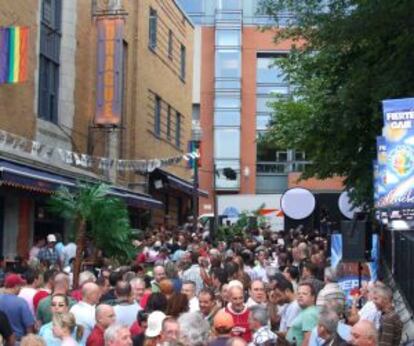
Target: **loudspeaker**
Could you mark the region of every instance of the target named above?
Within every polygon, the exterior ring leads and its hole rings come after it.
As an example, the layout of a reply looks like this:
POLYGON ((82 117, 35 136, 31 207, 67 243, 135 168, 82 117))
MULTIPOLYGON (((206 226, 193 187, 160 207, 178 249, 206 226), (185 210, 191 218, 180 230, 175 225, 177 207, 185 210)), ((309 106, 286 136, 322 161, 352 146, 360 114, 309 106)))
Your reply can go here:
POLYGON ((372 243, 371 236, 371 232, 369 228, 369 222, 365 221, 358 221, 355 220, 351 221, 341 221, 342 245, 342 261, 347 262, 365 262, 370 260, 372 243))

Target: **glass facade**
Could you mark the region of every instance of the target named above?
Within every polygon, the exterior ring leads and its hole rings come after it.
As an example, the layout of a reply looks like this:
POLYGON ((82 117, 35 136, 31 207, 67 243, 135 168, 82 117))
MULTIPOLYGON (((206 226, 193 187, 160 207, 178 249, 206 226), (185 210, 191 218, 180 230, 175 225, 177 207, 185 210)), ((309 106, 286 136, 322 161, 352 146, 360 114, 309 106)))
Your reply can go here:
MULTIPOLYGON (((214 25, 218 21, 238 21, 242 20, 244 25, 250 25, 254 26, 259 25, 275 25, 275 20, 262 11, 259 6, 260 0, 178 0, 179 5, 184 9, 191 19, 196 25, 214 25)), ((279 26, 284 26, 293 20, 293 16, 287 12, 281 12, 278 17, 279 26)))
MULTIPOLYGON (((276 21, 264 13, 260 13, 259 4, 260 0, 177 0, 196 25, 209 26, 214 27, 215 33, 214 107, 213 124, 215 178, 215 190, 236 191, 240 190, 241 122, 242 55, 243 40, 242 31, 243 26, 274 25, 276 21), (235 172, 235 179, 231 178, 225 172, 235 172)), ((273 66, 275 54, 259 54, 257 61, 256 120, 256 134, 265 133, 271 119, 272 109, 270 104, 274 93, 285 95, 289 94, 289 86, 279 68, 273 66)), ((277 163, 277 158, 283 159, 282 153, 278 154, 274 149, 264 148, 258 148, 258 157, 267 162, 277 163)), ((278 171, 284 173, 287 152, 285 152, 285 159, 278 171)), ((262 169, 275 169, 266 167, 262 169)), ((282 178, 281 182, 287 180, 282 178)), ((283 24, 283 20, 278 22, 283 24)))

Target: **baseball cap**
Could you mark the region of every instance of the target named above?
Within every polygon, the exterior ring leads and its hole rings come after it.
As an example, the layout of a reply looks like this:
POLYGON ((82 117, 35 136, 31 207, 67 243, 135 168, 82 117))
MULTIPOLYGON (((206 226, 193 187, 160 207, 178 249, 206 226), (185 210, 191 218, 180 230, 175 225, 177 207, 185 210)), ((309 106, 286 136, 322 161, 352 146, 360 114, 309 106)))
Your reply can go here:
POLYGON ((150 314, 149 314, 147 322, 147 328, 145 332, 145 336, 152 338, 160 335, 162 328, 162 324, 166 316, 163 312, 159 311, 155 311, 150 314))
POLYGON ((230 329, 234 327, 234 323, 232 315, 231 315, 223 310, 220 310, 215 316, 213 322, 214 328, 217 329, 223 328, 224 329, 230 329))
POLYGON ((14 288, 17 286, 25 285, 26 281, 22 279, 20 275, 16 274, 9 274, 6 278, 4 284, 5 288, 14 288))
POLYGON ((56 236, 53 234, 49 234, 47 237, 47 242, 56 242, 57 240, 56 241, 56 236))

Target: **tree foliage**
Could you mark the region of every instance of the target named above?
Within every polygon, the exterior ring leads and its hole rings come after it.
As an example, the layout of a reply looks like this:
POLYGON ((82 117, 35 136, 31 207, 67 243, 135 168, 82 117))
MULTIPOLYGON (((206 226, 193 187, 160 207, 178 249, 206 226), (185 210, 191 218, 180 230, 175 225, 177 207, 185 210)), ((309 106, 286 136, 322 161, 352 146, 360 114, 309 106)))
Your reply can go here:
POLYGON ((255 217, 258 226, 262 226, 266 224, 266 219, 260 214, 260 210, 264 208, 264 204, 257 209, 250 212, 245 210, 240 213, 238 217, 236 222, 230 225, 223 225, 219 227, 216 236, 216 240, 224 241, 229 244, 230 243, 237 239, 241 239, 246 237, 249 230, 249 217, 255 217))
POLYGON ((305 151, 312 164, 306 168, 303 178, 314 176, 322 179, 337 175, 345 177, 346 188, 353 189, 354 202, 370 204, 372 193, 372 160, 376 157, 375 137, 381 134, 382 120, 380 100, 414 96, 414 2, 410 0, 389 1, 383 0, 261 0, 261 11, 273 16, 278 20, 277 14, 283 10, 293 14, 293 18, 287 26, 275 34, 275 41, 293 40, 293 49, 286 59, 279 59, 277 63, 281 66, 294 89, 289 98, 276 98, 273 106, 275 110, 270 130, 264 140, 286 147, 305 151))
POLYGON ((77 187, 72 191, 66 187, 62 187, 50 198, 49 205, 49 210, 68 220, 72 221, 75 226, 75 234, 77 249, 74 272, 74 281, 76 286, 81 264, 81 259, 85 244, 86 237, 90 238, 96 247, 104 251, 107 256, 123 261, 130 259, 133 253, 132 236, 127 208, 123 202, 117 198, 109 195, 109 187, 104 184, 88 184, 78 183, 77 187))

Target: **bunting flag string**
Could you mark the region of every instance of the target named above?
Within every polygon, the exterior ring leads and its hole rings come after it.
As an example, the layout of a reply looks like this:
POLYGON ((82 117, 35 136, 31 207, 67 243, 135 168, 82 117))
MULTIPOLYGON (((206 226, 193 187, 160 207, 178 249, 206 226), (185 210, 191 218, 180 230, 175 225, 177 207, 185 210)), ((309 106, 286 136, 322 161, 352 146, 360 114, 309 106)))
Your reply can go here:
POLYGON ((114 159, 106 157, 91 156, 87 154, 74 152, 66 149, 52 147, 39 142, 28 139, 8 132, 0 129, 0 149, 10 149, 27 154, 34 157, 45 159, 51 161, 56 160, 64 164, 77 167, 84 169, 91 169, 95 168, 101 171, 107 171, 111 169, 119 171, 131 171, 145 173, 149 173, 158 168, 174 165, 180 163, 182 159, 186 161, 201 157, 198 151, 183 154, 172 157, 163 158, 124 160, 126 159, 114 159))

